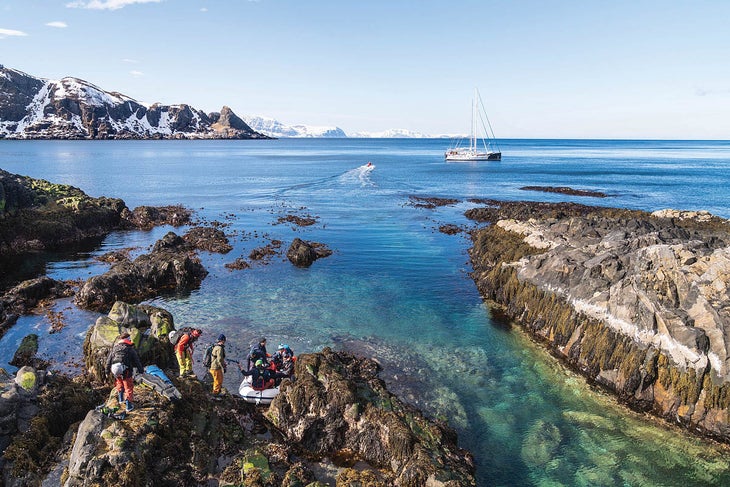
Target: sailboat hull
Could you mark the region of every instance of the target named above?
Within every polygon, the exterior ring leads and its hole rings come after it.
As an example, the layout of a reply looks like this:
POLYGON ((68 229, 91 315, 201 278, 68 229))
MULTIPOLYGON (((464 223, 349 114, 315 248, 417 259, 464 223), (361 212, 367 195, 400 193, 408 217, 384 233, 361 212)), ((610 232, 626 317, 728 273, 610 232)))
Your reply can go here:
POLYGON ((446 161, 464 162, 473 161, 501 161, 501 152, 482 152, 460 151, 456 151, 452 150, 445 153, 445 157, 446 161))

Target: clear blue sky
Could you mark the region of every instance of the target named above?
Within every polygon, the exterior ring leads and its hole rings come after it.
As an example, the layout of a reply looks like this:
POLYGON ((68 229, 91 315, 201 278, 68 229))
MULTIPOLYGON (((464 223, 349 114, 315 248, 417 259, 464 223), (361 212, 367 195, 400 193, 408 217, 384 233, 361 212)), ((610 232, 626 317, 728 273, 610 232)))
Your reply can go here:
POLYGON ((479 87, 497 137, 730 139, 730 0, 671 1, 417 0, 257 0, 0 0, 0 63, 43 78, 74 76, 145 102, 188 103, 207 112, 229 105, 236 113, 269 116, 286 123, 339 126, 347 132, 404 128, 428 134, 468 133, 472 90, 479 87))

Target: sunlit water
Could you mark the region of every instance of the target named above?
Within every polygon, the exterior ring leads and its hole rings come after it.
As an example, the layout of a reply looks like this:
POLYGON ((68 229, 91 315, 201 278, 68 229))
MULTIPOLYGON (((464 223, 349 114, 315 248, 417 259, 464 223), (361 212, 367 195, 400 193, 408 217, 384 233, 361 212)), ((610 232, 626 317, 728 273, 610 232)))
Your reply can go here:
MULTIPOLYGON (((228 338, 228 355, 242 358, 256 337, 267 335, 271 347, 285 341, 297 352, 315 351, 327 346, 366 352, 383 363, 388 384, 430 415, 446 418, 459 434, 460 445, 474 452, 480 485, 729 485, 730 471, 727 450, 629 412, 554 361, 516 329, 492 319, 470 279, 466 234, 450 236, 438 232, 439 224, 471 225, 462 215, 472 205, 467 198, 483 198, 564 201, 652 210, 663 208, 704 209, 729 218, 728 196, 730 144, 723 142, 571 141, 504 141, 502 162, 444 163, 443 152, 449 141, 433 140, 336 140, 76 142, 0 142, 0 169, 76 186, 94 196, 122 197, 129 207, 181 203, 195 210, 200 220, 227 222, 234 250, 226 255, 200 254, 209 272, 200 289, 184 296, 167 296, 150 302, 172 311, 177 324, 204 328, 204 343, 224 332, 228 338), (283 252, 295 237, 326 243, 335 253, 305 269, 294 268, 282 255, 243 271, 229 271, 224 265, 275 239, 283 240, 283 252), (558 186, 604 191, 610 198, 584 198, 519 190, 525 185, 558 186), (459 198, 460 204, 434 209, 417 208, 408 202, 411 195, 459 198), (317 223, 306 228, 276 221, 287 214, 316 217, 317 223)), ((63 370, 78 370, 84 332, 99 314, 78 310, 67 300, 56 303, 68 326, 52 335, 46 316, 22 317, 0 342, 0 355, 6 363, 25 334, 39 333, 41 353, 63 370)), ((18 263, 23 279, 40 270, 56 278, 87 278, 108 268, 92 258, 114 249, 134 247, 133 256, 143 252, 170 228, 112 234, 97 246, 18 263)), ((238 373, 229 369, 224 385, 237 391, 238 373)), ((196 373, 203 375, 201 345, 196 352, 196 373)))

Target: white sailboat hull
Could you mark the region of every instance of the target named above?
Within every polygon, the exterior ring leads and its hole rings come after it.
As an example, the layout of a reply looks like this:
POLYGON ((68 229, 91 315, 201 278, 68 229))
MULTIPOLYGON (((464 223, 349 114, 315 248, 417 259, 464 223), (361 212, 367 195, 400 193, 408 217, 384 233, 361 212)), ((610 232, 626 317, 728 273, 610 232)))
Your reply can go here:
POLYGON ((453 150, 445 152, 445 160, 450 161, 501 161, 501 152, 484 152, 462 151, 453 150))

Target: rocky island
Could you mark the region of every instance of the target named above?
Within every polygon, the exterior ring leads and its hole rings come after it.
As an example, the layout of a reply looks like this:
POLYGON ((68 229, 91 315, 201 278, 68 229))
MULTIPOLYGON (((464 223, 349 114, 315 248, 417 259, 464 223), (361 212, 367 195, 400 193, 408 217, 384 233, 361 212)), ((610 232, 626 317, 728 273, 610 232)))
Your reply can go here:
POLYGON ((653 213, 561 203, 508 202, 483 200, 485 206, 466 211, 469 218, 489 225, 474 231, 471 253, 474 280, 483 297, 500 308, 559 357, 593 381, 618 395, 619 399, 635 409, 651 413, 705 435, 730 443, 730 379, 728 367, 730 348, 730 222, 705 212, 659 211, 653 213))

